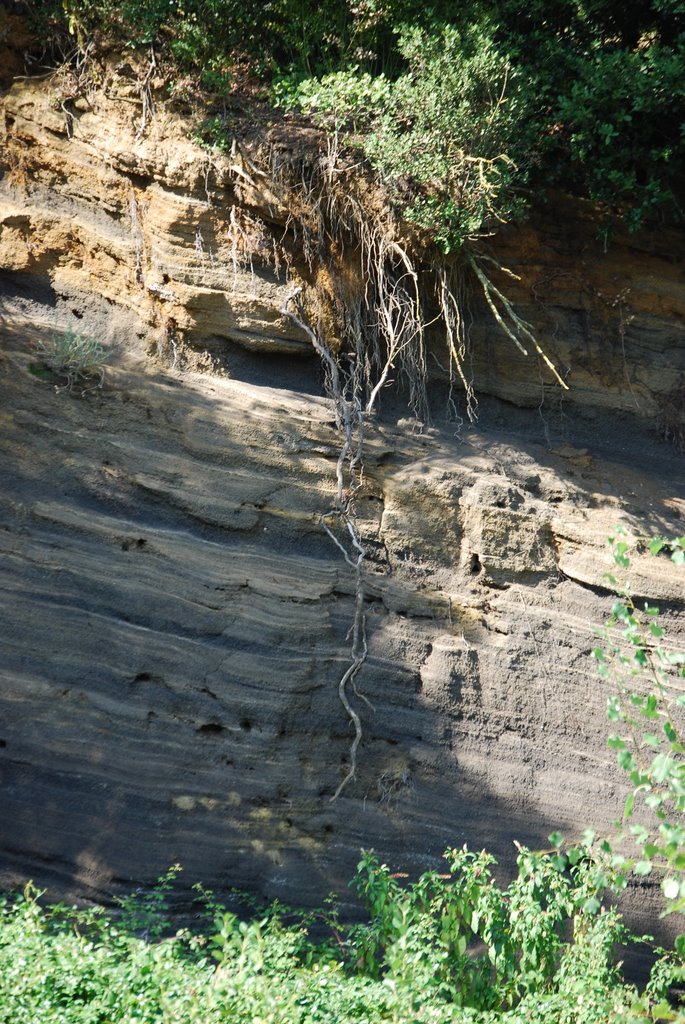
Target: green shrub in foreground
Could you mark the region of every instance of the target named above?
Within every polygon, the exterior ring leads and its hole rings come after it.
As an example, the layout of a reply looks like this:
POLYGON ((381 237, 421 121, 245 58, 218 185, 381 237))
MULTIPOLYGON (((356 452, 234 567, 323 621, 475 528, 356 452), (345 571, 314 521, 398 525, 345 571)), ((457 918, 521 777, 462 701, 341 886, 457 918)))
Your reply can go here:
POLYGON ((342 926, 333 910, 320 914, 331 926, 331 940, 312 939, 305 915, 293 915, 277 905, 246 921, 211 902, 211 923, 201 932, 182 930, 170 935, 165 914, 169 874, 153 894, 124 901, 124 915, 39 905, 39 893, 30 884, 21 895, 0 903, 0 1021, 15 1024, 114 1024, 257 1022, 272 1024, 336 1024, 344 1022, 446 1022, 577 1024, 653 1020, 651 1003, 640 1009, 637 990, 621 981, 614 958, 615 945, 628 939, 618 913, 600 908, 596 877, 591 868, 579 866, 573 873, 558 871, 554 857, 520 849, 517 878, 505 889, 491 878, 492 857, 463 849, 446 853, 450 874, 426 873, 413 885, 402 885, 373 854, 363 854, 354 883, 368 906, 370 920, 366 925, 342 926), (158 938, 146 942, 132 927, 158 938))

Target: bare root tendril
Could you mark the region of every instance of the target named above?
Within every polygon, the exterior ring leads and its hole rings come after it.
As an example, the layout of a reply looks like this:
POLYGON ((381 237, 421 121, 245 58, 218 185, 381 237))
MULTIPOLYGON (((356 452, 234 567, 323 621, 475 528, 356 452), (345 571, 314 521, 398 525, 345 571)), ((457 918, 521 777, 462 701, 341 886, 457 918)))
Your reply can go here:
MULTIPOLYGON (((309 339, 324 368, 326 388, 332 400, 341 443, 336 466, 336 495, 333 509, 320 516, 321 525, 353 572, 355 601, 349 664, 338 682, 338 696, 353 729, 348 768, 331 800, 336 800, 356 776, 358 753, 363 734, 361 717, 351 702, 351 696, 371 704, 357 689, 357 681, 369 654, 366 633, 364 567, 366 552, 356 519, 355 499, 363 479, 364 445, 368 422, 373 418, 385 389, 397 381, 405 388, 410 406, 419 422, 428 420, 426 328, 442 323, 448 362, 450 408, 459 420, 452 387, 462 387, 469 421, 477 417, 477 401, 466 369, 469 335, 463 287, 463 269, 473 274, 498 325, 523 353, 528 353, 521 339, 532 346, 565 390, 567 386, 507 297, 495 286, 483 268, 486 256, 471 254, 460 268, 439 263, 428 270, 432 274, 438 313, 432 321, 426 316, 418 267, 386 207, 378 214, 357 190, 339 151, 337 136, 331 136, 323 155, 294 158, 291 152, 272 148, 265 159, 269 169, 262 171, 236 146, 232 151, 237 190, 246 179, 252 188, 257 181, 276 182, 289 211, 282 236, 273 242, 277 265, 287 266, 293 286, 280 309, 309 339), (285 238, 302 252, 306 269, 295 275, 285 238)), ((234 244, 244 239, 233 217, 234 244)))
POLYGON ((556 380, 564 390, 569 390, 568 386, 542 348, 532 332, 531 325, 527 323, 518 316, 511 303, 502 292, 498 290, 482 269, 476 258, 472 256, 469 260, 469 264, 482 287, 486 301, 496 321, 503 331, 514 343, 525 356, 529 353, 519 339, 519 335, 531 343, 538 354, 549 368, 556 380), (501 303, 503 314, 498 310, 496 302, 501 303))

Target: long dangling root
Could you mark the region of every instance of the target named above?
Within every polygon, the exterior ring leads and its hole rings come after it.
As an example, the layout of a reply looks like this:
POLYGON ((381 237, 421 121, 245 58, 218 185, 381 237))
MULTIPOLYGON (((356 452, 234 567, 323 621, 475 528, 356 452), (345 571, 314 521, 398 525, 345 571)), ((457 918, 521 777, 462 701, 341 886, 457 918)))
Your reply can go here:
POLYGON ((355 612, 351 631, 352 635, 351 662, 338 684, 338 693, 340 701, 354 727, 355 735, 350 747, 348 771, 331 798, 331 802, 335 802, 346 786, 356 777, 357 753, 362 737, 361 719, 350 703, 347 692, 348 685, 352 686, 356 696, 363 698, 368 705, 369 701, 357 692, 356 685, 356 678, 366 660, 368 653, 366 634, 366 616, 364 610, 364 587, 362 569, 366 553, 362 545, 355 524, 347 518, 347 525, 353 547, 357 554, 354 562, 322 518, 324 529, 342 551, 345 559, 355 570, 355 612))
MULTIPOLYGON (((422 302, 418 269, 399 240, 396 225, 388 218, 370 214, 363 201, 358 198, 340 161, 336 138, 332 138, 323 157, 294 165, 291 156, 270 152, 267 173, 243 158, 250 171, 250 185, 259 176, 279 183, 280 194, 287 197, 289 213, 282 236, 272 244, 286 268, 292 265, 283 240, 289 235, 302 251, 313 284, 294 287, 280 310, 308 337, 324 368, 326 388, 333 402, 336 423, 342 441, 336 465, 336 493, 334 509, 320 516, 321 525, 354 573, 354 616, 351 628, 350 662, 338 683, 338 696, 354 731, 347 772, 330 800, 335 801, 356 776, 358 752, 363 735, 361 718, 350 701, 350 688, 357 698, 369 702, 357 689, 358 677, 369 655, 366 632, 364 563, 367 554, 356 521, 354 498, 362 482, 366 422, 378 407, 383 390, 399 378, 407 388, 410 406, 419 421, 428 419, 425 330, 427 325, 422 302), (333 339, 322 310, 324 305, 337 325, 333 339), (336 519, 346 541, 339 539, 327 520, 336 519), (308 299, 325 285, 313 303, 308 299)), ((452 385, 458 381, 464 390, 468 419, 477 417, 477 401, 465 368, 468 334, 460 277, 454 268, 432 267, 440 320, 444 324, 452 405, 452 385)), ((535 349, 564 390, 569 389, 527 325, 481 267, 487 256, 471 254, 464 261, 479 283, 496 322, 522 353, 527 354, 522 338, 535 349)), ((247 173, 240 167, 239 180, 247 173)))
POLYGON ((468 420, 472 422, 477 418, 477 402, 471 381, 467 380, 464 369, 464 361, 466 357, 466 329, 461 305, 455 296, 455 291, 448 283, 447 272, 444 267, 438 267, 436 271, 438 286, 438 301, 445 326, 449 360, 450 402, 452 398, 451 391, 455 373, 461 382, 465 395, 468 420))
POLYGON ((354 738, 351 744, 349 769, 330 800, 335 801, 356 775, 357 753, 362 737, 361 719, 350 703, 347 690, 348 685, 352 685, 357 696, 356 679, 367 657, 366 620, 364 609, 365 593, 363 575, 363 564, 366 554, 355 522, 352 503, 354 491, 358 485, 356 479, 357 467, 362 464, 364 413, 360 398, 361 382, 354 366, 344 378, 339 361, 303 318, 301 309, 296 313, 288 308, 289 303, 299 299, 298 289, 288 297, 282 309, 309 337, 326 370, 327 387, 334 402, 336 421, 343 434, 343 442, 336 466, 337 489, 336 496, 336 507, 332 513, 346 526, 350 539, 351 547, 349 551, 328 526, 325 516, 319 517, 323 528, 355 573, 355 609, 352 629, 351 662, 339 681, 338 696, 354 728, 354 738))
POLYGON ((530 342, 548 367, 557 381, 563 389, 569 390, 568 386, 562 378, 554 365, 539 344, 532 332, 531 326, 521 319, 515 311, 511 303, 495 286, 478 264, 477 259, 472 256, 469 259, 469 264, 482 287, 485 298, 497 322, 506 335, 510 338, 524 355, 528 355, 527 349, 521 343, 517 335, 520 334, 530 342), (495 303, 495 299, 499 301, 503 308, 505 317, 501 315, 495 303))

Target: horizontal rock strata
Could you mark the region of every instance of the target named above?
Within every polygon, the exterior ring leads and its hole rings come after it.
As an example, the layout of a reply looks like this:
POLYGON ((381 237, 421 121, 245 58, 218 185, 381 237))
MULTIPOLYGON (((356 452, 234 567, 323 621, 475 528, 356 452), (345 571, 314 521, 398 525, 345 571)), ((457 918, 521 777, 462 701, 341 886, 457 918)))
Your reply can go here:
MULTIPOLYGON (((358 512, 365 549, 364 591, 369 652, 354 700, 364 726, 356 779, 331 803, 348 766, 352 728, 338 697, 338 683, 349 663, 355 575, 320 522, 333 505, 340 438, 306 334, 281 309, 292 285, 272 243, 288 222, 288 209, 239 151, 207 155, 160 110, 146 124, 134 82, 123 68, 106 95, 66 102, 56 83, 18 83, 3 97, 4 127, 0 189, 0 461, 0 603, 3 619, 0 700, 0 883, 13 886, 30 877, 60 893, 105 899, 182 862, 186 876, 222 890, 236 885, 292 903, 315 903, 333 887, 344 895, 361 846, 374 846, 392 866, 413 872, 435 865, 447 844, 488 847, 510 865, 514 838, 542 849, 551 830, 609 829, 622 805, 626 785, 606 747, 605 694, 588 655, 611 602, 604 575, 611 565, 605 539, 619 522, 641 535, 685 533, 682 462, 656 435, 678 429, 684 293, 675 255, 683 240, 619 238, 604 254, 592 213, 557 197, 527 228, 513 228, 492 242, 492 253, 520 275, 512 293, 572 387, 567 399, 474 307, 472 368, 481 393, 481 421, 467 428, 440 418, 446 382, 437 371, 432 381, 436 427, 416 423, 389 396, 368 434, 358 512), (57 328, 94 333, 110 351, 105 386, 80 398, 46 376, 36 346, 57 328), (190 347, 216 372, 200 375, 191 368, 190 347), (532 411, 486 399, 486 391, 532 411)), ((682 582, 669 560, 640 557, 633 571, 636 590, 665 606, 675 643, 684 643, 682 582)), ((644 890, 634 900, 643 929, 652 925, 644 890)))
MULTIPOLYGON (((671 456, 655 457, 651 472, 632 473, 622 458, 563 444, 550 452, 541 440, 473 430, 455 438, 452 427, 417 435, 391 422, 377 424, 368 442, 361 521, 369 555, 365 580, 369 656, 358 685, 373 707, 357 702, 364 729, 357 778, 333 804, 330 798, 347 768, 351 732, 336 689, 348 662, 355 578, 318 520, 331 506, 338 441, 326 398, 215 377, 110 371, 103 391, 79 399, 32 375, 31 329, 4 326, 0 598, 3 616, 0 761, 4 831, 0 853, 3 884, 16 884, 29 875, 67 892, 105 896, 126 882, 147 882, 178 860, 189 878, 220 887, 236 885, 296 903, 316 901, 333 886, 343 892, 361 846, 373 845, 394 865, 413 871, 432 866, 447 843, 487 846, 509 861, 514 838, 542 847, 553 827, 574 835, 582 826, 609 827, 625 787, 605 746, 605 694, 588 655, 608 605, 601 574, 610 566, 604 540, 616 521, 682 532, 683 493, 674 499, 671 456)), ((655 578, 648 560, 638 568, 646 590, 673 608, 673 628, 682 631, 679 580, 667 559, 655 578)))

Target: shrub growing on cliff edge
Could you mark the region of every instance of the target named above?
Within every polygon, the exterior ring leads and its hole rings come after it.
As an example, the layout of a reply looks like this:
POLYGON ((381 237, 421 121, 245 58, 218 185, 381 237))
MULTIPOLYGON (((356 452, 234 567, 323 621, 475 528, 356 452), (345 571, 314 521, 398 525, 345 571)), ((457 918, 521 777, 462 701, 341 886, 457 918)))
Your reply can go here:
POLYGON ((549 4, 548 0, 535 0, 523 7, 514 0, 471 0, 457 6, 439 2, 422 12, 412 3, 374 3, 375 25, 391 29, 391 48, 341 48, 337 67, 304 75, 300 65, 274 81, 278 101, 312 112, 358 140, 380 173, 394 184, 404 214, 431 232, 443 251, 454 251, 468 238, 492 228, 522 208, 522 190, 539 191, 552 185, 591 197, 636 228, 661 205, 679 211, 677 195, 685 163, 685 87, 682 74, 685 57, 682 5, 675 0, 654 0, 620 9, 610 2, 549 4))
POLYGON ((523 83, 517 69, 497 50, 489 33, 476 26, 459 29, 448 24, 430 31, 403 25, 396 44, 406 71, 394 80, 362 72, 357 66, 316 79, 275 81, 275 95, 284 106, 304 109, 327 127, 352 135, 377 170, 389 196, 406 219, 423 229, 446 256, 518 214, 522 207, 519 190, 527 178, 526 142, 530 142, 525 121, 521 120, 523 83))
POLYGON ((84 47, 95 33, 133 45, 153 47, 211 92, 218 82, 224 102, 230 90, 231 68, 248 63, 264 86, 273 81, 277 101, 334 117, 346 141, 356 136, 382 175, 392 180, 401 209, 431 233, 444 250, 454 251, 465 237, 494 227, 521 207, 522 189, 542 192, 551 185, 593 198, 637 227, 660 206, 682 215, 679 200, 685 168, 685 32, 682 0, 649 0, 621 5, 609 0, 532 0, 523 6, 518 0, 435 0, 429 6, 415 0, 323 0, 314 6, 301 0, 248 4, 235 0, 124 0, 26 0, 25 7, 42 19, 41 38, 69 29, 84 47))

